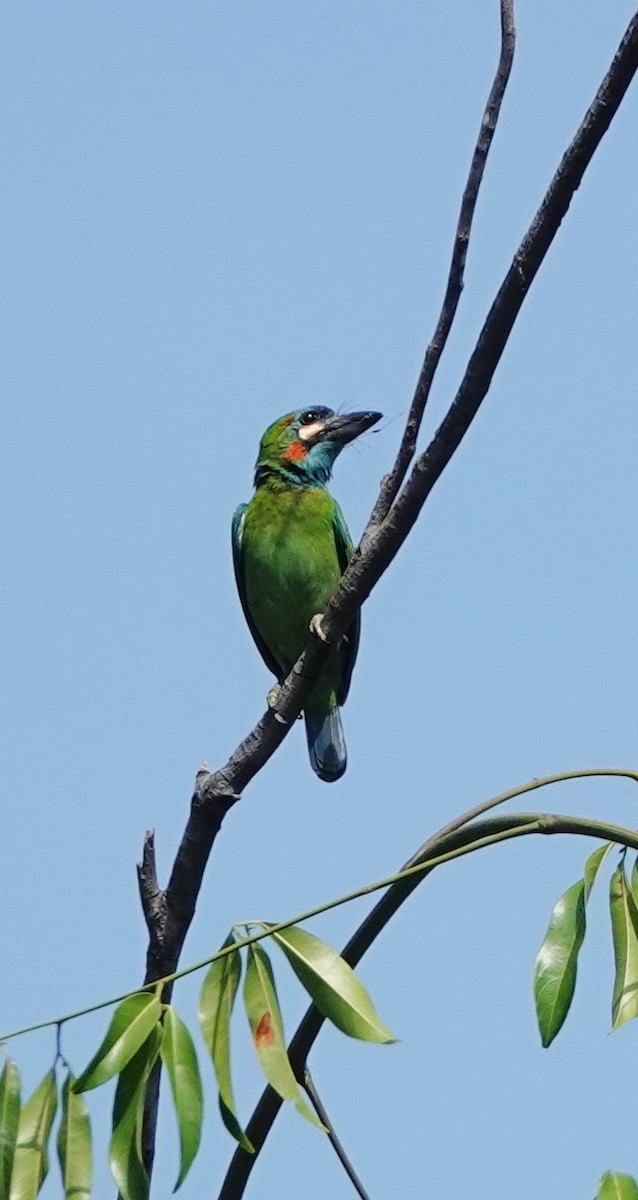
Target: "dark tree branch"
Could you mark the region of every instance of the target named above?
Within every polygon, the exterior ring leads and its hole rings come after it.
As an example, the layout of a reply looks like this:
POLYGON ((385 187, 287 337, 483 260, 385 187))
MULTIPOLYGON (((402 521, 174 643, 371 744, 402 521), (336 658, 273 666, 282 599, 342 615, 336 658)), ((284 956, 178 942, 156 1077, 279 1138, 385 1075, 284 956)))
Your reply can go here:
POLYGON ((513 0, 501 0, 501 48, 498 66, 483 116, 460 209, 447 285, 438 321, 432 340, 428 346, 396 460, 391 472, 383 479, 379 496, 373 511, 369 527, 374 528, 385 519, 399 491, 415 452, 418 435, 436 371, 452 327, 464 285, 463 280, 472 222, 488 154, 490 149, 513 62, 516 35, 513 12, 513 0))
MULTIPOLYGON (((511 836, 570 834, 592 834, 596 828, 597 835, 624 846, 629 832, 613 826, 558 814, 516 813, 505 816, 497 816, 473 822, 451 831, 446 827, 431 837, 402 867, 403 871, 449 852, 479 844, 483 838, 509 831, 511 836)), ((239 1146, 234 1153, 217 1200, 241 1200, 249 1177, 272 1126, 285 1101, 267 1085, 246 1128, 246 1134, 254 1149, 254 1154, 248 1154, 239 1146)), ((398 881, 390 886, 349 940, 340 953, 351 966, 355 967, 404 902, 438 864, 434 864, 422 872, 398 881)), ((311 1004, 304 1015, 288 1047, 289 1059, 297 1079, 303 1083, 308 1056, 325 1020, 324 1016, 311 1004)), ((628 839, 638 847, 638 834, 628 839)))
MULTIPOLYGON (((226 814, 239 797, 232 793, 217 792, 213 799, 203 800, 203 788, 210 776, 207 768, 200 768, 197 775, 189 820, 176 857, 167 890, 156 890, 153 835, 146 835, 142 865, 137 867, 142 906, 149 930, 149 941, 144 984, 151 983, 173 973, 176 969, 185 938, 193 918, 205 868, 212 846, 226 814)), ((154 1159, 161 1072, 159 1059, 151 1072, 146 1094, 142 1140, 143 1161, 150 1177, 154 1159)), ((172 992, 172 983, 163 988, 162 1000, 169 1003, 172 992)))
MULTIPOLYGON (((277 707, 278 721, 269 709, 231 756, 225 766, 213 774, 199 771, 190 815, 166 890, 160 891, 155 875, 154 846, 147 838, 138 877, 142 905, 149 932, 145 984, 175 971, 193 915, 206 864, 226 812, 283 741, 323 668, 329 652, 328 645, 315 637, 293 668, 282 689, 277 707)), ((383 481, 381 491, 361 543, 372 528, 376 528, 397 494, 415 450, 416 440, 432 381, 456 312, 463 285, 463 275, 472 220, 485 165, 510 72, 514 46, 513 0, 501 0, 501 52, 497 71, 487 103, 462 200, 447 288, 435 335, 427 351, 399 453, 391 474, 383 481)), ((150 1175, 153 1163, 161 1068, 158 1063, 151 1077, 146 1099, 143 1144, 144 1163, 150 1175)), ((338 643, 349 623, 333 618, 332 625, 324 628, 329 640, 338 643)), ((354 591, 351 597, 353 615, 361 604, 354 591)), ((363 561, 376 551, 366 545, 363 561)))
MULTIPOLYGON (((338 642, 409 534, 427 498, 469 428, 485 396, 529 287, 551 244, 593 154, 620 105, 638 65, 638 13, 629 26, 610 69, 560 165, 537 214, 516 255, 490 311, 456 397, 426 451, 418 457, 410 475, 383 522, 369 525, 323 618, 323 630, 330 643, 338 642)), ((225 815, 285 737, 325 663, 330 647, 313 637, 283 684, 278 704, 279 722, 269 710, 218 772, 199 772, 190 815, 167 888, 150 903, 146 882, 142 900, 147 921, 152 913, 145 983, 174 972, 195 908, 205 867, 225 815)), ((150 1091, 145 1120, 144 1159, 151 1171, 157 1112, 158 1073, 155 1085, 150 1091)))
POLYGON ((317 1092, 308 1068, 304 1072, 303 1086, 319 1118, 326 1128, 328 1138, 335 1152, 354 1188, 361 1200, 371 1200, 353 1167, 343 1145, 337 1135, 325 1108, 317 1092))
POLYGON ((151 937, 162 917, 164 895, 157 880, 154 841, 154 831, 148 830, 145 836, 141 863, 137 864, 138 882, 142 907, 148 930, 151 937))
MULTIPOLYGON (((264 1091, 246 1128, 246 1134, 254 1148, 254 1154, 248 1154, 239 1147, 235 1151, 217 1200, 240 1200, 253 1167, 283 1103, 281 1097, 268 1086, 264 1091)), ((434 868, 430 868, 392 885, 375 905, 341 951, 341 956, 354 968, 405 901, 434 868)), ((289 1058, 296 1077, 303 1080, 308 1055, 326 1019, 312 1003, 307 1010, 288 1047, 289 1058)), ((477 825, 470 824, 448 835, 443 831, 428 839, 399 869, 404 871, 440 854, 476 840, 477 825)), ((514 814, 486 819, 480 822, 481 835, 499 832, 503 829, 511 828, 518 820, 522 827, 538 820, 535 814, 514 814)))
POLYGON ((631 20, 610 68, 551 182, 543 201, 518 249, 488 315, 454 401, 426 450, 418 457, 408 480, 383 524, 365 535, 365 550, 351 560, 324 622, 324 630, 332 640, 348 625, 356 608, 361 606, 406 539, 430 493, 466 434, 486 395, 516 319, 534 278, 554 239, 587 167, 618 109, 638 68, 638 12, 631 20))

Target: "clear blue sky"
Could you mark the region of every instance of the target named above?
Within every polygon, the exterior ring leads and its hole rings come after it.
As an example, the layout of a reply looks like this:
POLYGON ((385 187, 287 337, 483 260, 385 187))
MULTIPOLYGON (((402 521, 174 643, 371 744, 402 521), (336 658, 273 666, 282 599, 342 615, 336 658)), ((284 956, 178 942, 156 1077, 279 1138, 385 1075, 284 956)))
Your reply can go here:
MULTIPOLYGON (((200 760, 219 766, 261 713, 270 679, 247 634, 232 580, 228 525, 236 503, 249 497, 257 441, 268 422, 301 403, 384 410, 386 423, 338 461, 334 489, 357 535, 392 459, 427 338, 438 313, 461 189, 498 52, 497 0, 451 5, 433 0, 191 0, 188 4, 6 0, 0 20, 2 513, 5 580, 2 590, 2 1029, 58 1015, 137 984, 146 946, 134 871, 146 827, 155 827, 163 880, 175 853, 200 760)), ((567 768, 638 763, 638 679, 636 641, 638 87, 634 85, 581 188, 521 316, 482 412, 395 564, 365 607, 360 658, 344 719, 351 761, 344 781, 329 788, 310 773, 300 726, 230 814, 215 849, 183 963, 215 951, 234 920, 285 917, 389 872, 452 815, 518 781, 567 768)), ((633 1083, 638 1027, 608 1036, 613 975, 604 880, 595 898, 573 1013, 552 1049, 541 1051, 530 995, 534 957, 556 896, 578 877, 588 842, 530 839, 444 868, 418 891, 362 964, 361 973, 399 1045, 364 1047, 326 1030, 310 1060, 318 1088, 374 1200, 472 1196, 476 1200, 590 1200, 605 1168, 638 1173, 633 1083)), ((494 292, 632 14, 632 0, 519 0, 517 62, 479 205, 459 320, 433 394, 430 429, 449 404, 494 292)), ((322 1136, 286 1110, 252 1177, 250 1199, 350 1200, 351 1189, 322 1136)), ((573 785, 540 799, 541 806, 637 824, 638 790, 625 782, 573 785)), ((183 1191, 185 1200, 216 1195, 231 1149, 210 1086, 204 1148, 183 1191)), ((235 1039, 237 1098, 246 1119, 262 1087, 241 1013, 235 1039)), ((13 1043, 29 1091, 51 1063, 51 1032, 13 1043)), ((106 1023, 102 1014, 66 1030, 63 1046, 79 1071, 106 1023)), ((110 1095, 93 1094, 99 1197, 113 1194, 105 1168, 110 1095)), ((165 1108, 155 1196, 167 1197, 177 1174, 176 1137, 165 1108)), ((368 907, 360 903, 311 927, 339 945, 368 907)), ((291 1032, 305 1001, 279 969, 287 1027, 291 1032)), ((197 984, 176 990, 177 1009, 193 1027, 197 984)), ((55 1163, 44 1195, 60 1195, 55 1163)))

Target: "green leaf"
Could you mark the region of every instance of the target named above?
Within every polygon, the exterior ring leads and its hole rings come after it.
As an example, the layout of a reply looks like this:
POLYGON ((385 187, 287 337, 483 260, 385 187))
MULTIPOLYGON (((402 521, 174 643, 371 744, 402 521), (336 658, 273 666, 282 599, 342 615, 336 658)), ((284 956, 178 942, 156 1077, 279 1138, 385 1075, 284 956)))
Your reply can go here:
MULTIPOLYGON (((205 978, 200 995, 198 1014, 203 1037, 212 1059, 219 1093, 219 1101, 222 1118, 228 1130, 247 1152, 254 1153, 254 1148, 241 1128, 236 1116, 230 1064, 230 1025, 233 1008, 241 976, 241 959, 238 951, 213 962, 205 978)), ((234 945, 235 939, 231 933, 224 943, 224 947, 234 945)))
POLYGON ((283 950, 292 968, 320 1012, 345 1033, 352 1037, 372 1042, 391 1043, 396 1040, 377 1015, 368 993, 344 959, 317 937, 296 926, 291 926, 272 935, 283 950))
POLYGON ((256 1052, 263 1070, 273 1089, 284 1099, 293 1101, 298 1112, 313 1124, 325 1131, 325 1128, 305 1102, 294 1074, 286 1051, 281 1014, 269 957, 257 943, 248 947, 247 966, 244 984, 244 1001, 256 1052))
POLYGON ((148 1079, 159 1054, 162 1037, 162 1027, 156 1024, 147 1039, 123 1069, 119 1077, 113 1106, 113 1129, 109 1149, 109 1159, 112 1173, 119 1190, 121 1200, 148 1200, 149 1190, 149 1179, 142 1160, 141 1139, 145 1096, 148 1079))
POLYGON ((69 1071, 65 1080, 62 1092, 62 1120, 58 1131, 57 1146, 65 1198, 69 1200, 89 1200, 92 1183, 92 1144, 90 1123, 87 1109, 82 1096, 72 1091, 73 1077, 69 1071))
POLYGON ((610 906, 615 962, 615 979, 612 1002, 612 1026, 615 1030, 638 1014, 638 908, 625 878, 624 866, 620 865, 613 873, 610 884, 610 906))
POLYGON ((569 888, 558 900, 552 912, 546 936, 536 959, 534 990, 537 1018, 543 1047, 549 1046, 564 1023, 573 997, 576 982, 578 954, 584 938, 586 929, 585 904, 585 881, 580 880, 569 888))
POLYGON ((121 1072, 146 1040, 154 1026, 158 1025, 161 1015, 161 1005, 157 996, 147 993, 135 993, 124 1000, 116 1009, 103 1042, 85 1070, 74 1082, 73 1089, 77 1094, 99 1086, 121 1072))
POLYGON ((11 1181, 10 1200, 35 1200, 48 1172, 48 1142, 57 1106, 56 1078, 53 1068, 47 1074, 25 1105, 20 1115, 15 1156, 11 1181))
POLYGON ((603 862, 613 847, 615 843, 608 842, 590 854, 586 861, 584 871, 584 895, 585 903, 587 903, 599 870, 603 862))
POLYGON ((585 863, 584 878, 573 885, 560 897, 553 910, 545 939, 536 959, 534 988, 537 1018, 543 1047, 548 1047, 561 1029, 570 1008, 576 984, 578 956, 586 933, 586 906, 601 865, 613 847, 613 843, 606 843, 590 854, 585 863))
POLYGON ((198 1150, 201 1138, 203 1103, 202 1087, 195 1048, 190 1033, 171 1006, 166 1006, 164 1013, 161 1055, 168 1072, 178 1124, 180 1140, 180 1171, 174 1191, 178 1189, 186 1177, 198 1150))
POLYGON ((638 906, 638 853, 637 855, 632 869, 631 878, 631 884, 630 884, 633 897, 638 906))
POLYGON ((5 1200, 9 1197, 11 1176, 19 1124, 21 1093, 19 1072, 15 1063, 7 1058, 0 1079, 0 1200, 5 1200))
POLYGON ((599 1188, 595 1200, 638 1200, 638 1185, 633 1177, 627 1175, 612 1172, 608 1172, 600 1179, 599 1188))

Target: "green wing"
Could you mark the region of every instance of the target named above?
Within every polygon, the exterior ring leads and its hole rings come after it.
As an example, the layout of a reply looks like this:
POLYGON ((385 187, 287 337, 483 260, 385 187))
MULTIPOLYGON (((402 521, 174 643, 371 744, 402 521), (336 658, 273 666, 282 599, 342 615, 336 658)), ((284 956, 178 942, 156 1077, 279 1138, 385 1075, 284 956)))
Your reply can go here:
MULTIPOLYGON (((358 612, 345 635, 341 652, 343 671, 341 685, 336 698, 341 706, 344 703, 348 694, 352 673, 358 650, 361 624, 360 612, 358 612)), ((342 573, 344 572, 353 550, 353 546, 345 520, 339 505, 334 501, 333 527, 338 560, 342 573)))
POLYGON ((245 618, 254 641, 264 661, 269 669, 281 683, 284 677, 279 666, 261 637, 253 621, 248 605, 246 591, 243 565, 242 546, 243 528, 247 504, 240 504, 235 511, 232 520, 232 538, 233 562, 236 582, 240 600, 245 618))

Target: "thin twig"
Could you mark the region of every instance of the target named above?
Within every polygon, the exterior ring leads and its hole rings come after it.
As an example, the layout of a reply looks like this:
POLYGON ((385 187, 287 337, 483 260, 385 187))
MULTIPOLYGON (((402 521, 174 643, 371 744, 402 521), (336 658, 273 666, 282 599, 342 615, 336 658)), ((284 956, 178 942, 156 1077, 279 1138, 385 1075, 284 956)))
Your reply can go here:
POLYGON ((511 70, 514 55, 516 34, 513 11, 513 0, 501 0, 501 45, 499 61, 480 127, 460 208, 446 290, 434 335, 427 349, 395 464, 389 474, 383 479, 379 496, 368 527, 373 529, 385 519, 398 493, 414 455, 418 435, 436 371, 454 321, 464 284, 463 279, 473 218, 488 154, 490 149, 511 70))
MULTIPOLYGON (((337 644, 356 613, 404 543, 427 498, 469 428, 485 396, 527 292, 555 236, 584 173, 622 101, 638 66, 638 13, 630 23, 611 66, 554 177, 544 199, 517 252, 487 318, 456 397, 427 449, 418 457, 409 477, 384 523, 364 537, 364 544, 354 553, 322 620, 322 629, 328 643, 337 644)), ((313 638, 282 686, 278 701, 278 712, 285 722, 276 721, 270 712, 263 717, 219 772, 209 776, 202 788, 203 801, 228 792, 241 792, 285 737, 325 663, 330 645, 313 638)))
POLYGON ((535 276, 551 245, 587 168, 619 107, 638 68, 638 16, 637 12, 629 24, 612 64, 552 180, 540 207, 518 249, 488 315, 454 401, 426 450, 418 457, 407 481, 383 524, 364 536, 364 551, 352 557, 322 624, 325 635, 334 642, 351 621, 354 611, 364 602, 407 538, 427 499, 471 425, 487 393, 519 312, 535 276))
MULTIPOLYGON (((623 778, 638 783, 638 771, 618 768, 589 768, 537 778, 507 790, 473 807, 435 833, 419 850, 417 859, 400 871, 297 914, 281 922, 269 923, 260 930, 234 939, 231 946, 228 942, 215 953, 172 974, 145 986, 155 991, 208 966, 213 962, 291 926, 301 924, 329 911, 363 897, 394 886, 424 867, 433 868, 460 856, 501 840, 504 835, 514 836, 511 831, 526 825, 537 824, 540 832, 560 819, 564 831, 614 841, 620 845, 638 849, 638 831, 617 825, 586 818, 569 818, 541 812, 515 813, 496 820, 478 822, 476 818, 512 799, 558 783, 589 778, 623 778), (472 834, 469 840, 452 843, 451 834, 472 822, 472 834), (447 843, 456 847, 442 854, 436 851, 447 843), (475 839, 475 834, 482 831, 481 839, 475 839)), ((124 1001, 134 993, 129 990, 86 1007, 0 1035, 0 1046, 10 1039, 46 1028, 56 1027, 124 1001)))
POLYGON ((303 1086, 320 1120, 326 1128, 328 1138, 335 1152, 361 1200, 370 1200, 369 1194, 363 1186, 342 1144, 335 1131, 334 1127, 318 1094, 308 1068, 304 1072, 303 1086))

